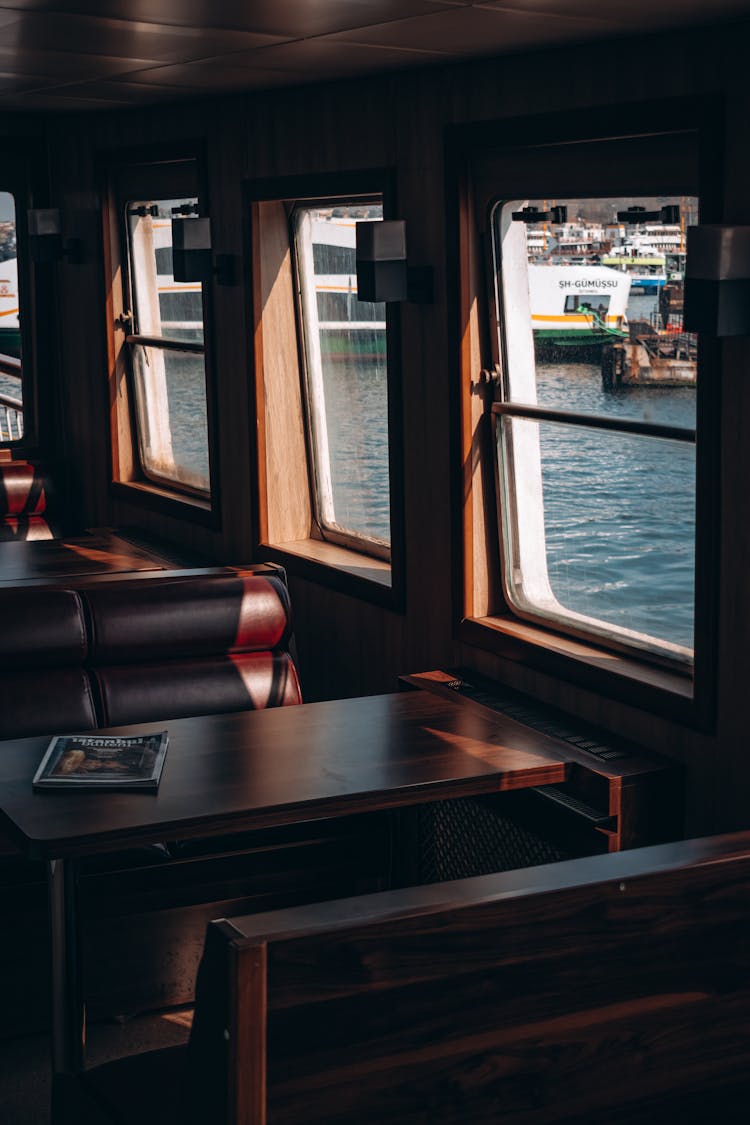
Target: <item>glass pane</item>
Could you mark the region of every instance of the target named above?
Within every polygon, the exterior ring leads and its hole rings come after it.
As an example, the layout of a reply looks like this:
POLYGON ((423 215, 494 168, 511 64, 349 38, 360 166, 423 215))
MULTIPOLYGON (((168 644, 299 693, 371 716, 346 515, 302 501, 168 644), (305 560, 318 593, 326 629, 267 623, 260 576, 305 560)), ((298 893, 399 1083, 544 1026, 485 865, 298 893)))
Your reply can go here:
MULTIPOLYGON (((142 471, 150 478, 209 493, 209 472, 205 364, 202 351, 195 353, 132 345, 138 439, 142 471)), ((134 334, 203 344, 203 298, 201 282, 175 282, 173 275, 172 213, 187 210, 197 202, 193 199, 131 201, 127 206, 134 334)))
POLYGON ((151 336, 167 336, 172 339, 203 341, 202 283, 198 282, 175 282, 173 275, 172 220, 173 212, 196 205, 196 199, 172 199, 155 201, 132 201, 127 206, 130 251, 131 281, 136 333, 151 336))
POLYGON ((17 440, 23 436, 23 398, 19 309, 15 202, 10 192, 0 191, 0 441, 17 440))
POLYGON ((600 368, 590 364, 569 362, 562 364, 536 364, 536 385, 540 404, 549 408, 627 419, 636 419, 652 423, 691 429, 695 427, 696 390, 694 386, 653 388, 647 387, 634 387, 615 392, 603 389, 600 368))
POLYGON ((682 320, 686 227, 697 221, 698 199, 682 197, 605 198, 515 201, 495 210, 508 363, 506 392, 510 401, 695 427, 696 337, 683 331, 682 320), (526 207, 549 217, 530 223, 512 218, 526 207))
POLYGON ((692 657, 694 601, 695 450, 694 444, 503 416, 499 427, 501 463, 505 487, 506 577, 510 599, 519 611, 544 617, 682 661, 692 657))
POLYGON ((390 541, 387 360, 385 304, 358 301, 355 256, 356 222, 382 220, 382 205, 338 203, 334 206, 299 209, 296 219, 296 249, 302 299, 307 384, 313 440, 319 524, 326 530, 363 538, 385 547, 390 541))
POLYGON ((133 349, 137 416, 140 454, 143 471, 150 477, 176 482, 207 493, 209 489, 209 468, 204 361, 202 355, 137 345, 133 349))

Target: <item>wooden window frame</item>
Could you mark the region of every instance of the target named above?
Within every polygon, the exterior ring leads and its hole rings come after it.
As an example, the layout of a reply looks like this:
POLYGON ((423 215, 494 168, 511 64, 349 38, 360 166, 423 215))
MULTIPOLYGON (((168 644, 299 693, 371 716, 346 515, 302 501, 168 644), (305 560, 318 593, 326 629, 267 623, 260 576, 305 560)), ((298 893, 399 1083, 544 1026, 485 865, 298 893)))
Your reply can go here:
POLYGON ((118 153, 117 159, 103 160, 100 170, 103 197, 104 243, 110 428, 111 490, 114 496, 140 507, 216 529, 220 527, 220 493, 213 321, 213 282, 203 282, 204 355, 210 492, 208 497, 181 485, 147 477, 140 464, 134 391, 127 338, 131 331, 128 322, 128 272, 127 235, 123 227, 124 205, 130 199, 149 196, 155 198, 198 197, 202 213, 210 213, 205 159, 201 145, 191 145, 174 150, 137 149, 118 153))
POLYGON ((53 324, 56 307, 55 289, 57 278, 56 262, 36 264, 31 259, 27 220, 27 208, 50 206, 44 163, 43 140, 16 140, 7 136, 4 140, 5 171, 1 187, 13 195, 16 215, 17 265, 21 350, 24 433, 21 439, 0 442, 0 448, 9 451, 11 457, 38 457, 59 446, 54 407, 54 387, 57 374, 58 356, 54 332, 40 331, 39 326, 53 324))
POLYGON ((290 573, 399 612, 404 609, 404 564, 400 322, 398 306, 389 305, 387 317, 388 419, 391 542, 389 562, 349 543, 328 541, 315 529, 312 464, 304 380, 304 364, 294 289, 295 283, 287 211, 292 202, 313 204, 327 200, 380 195, 386 217, 394 215, 394 176, 386 169, 368 171, 250 180, 243 186, 251 266, 248 281, 248 304, 254 314, 249 356, 253 372, 257 474, 257 558, 283 564, 290 573))
MULTIPOLYGON (((452 327, 452 348, 461 374, 456 382, 455 407, 461 423, 456 435, 456 459, 464 470, 453 497, 459 563, 454 584, 454 633, 458 641, 700 730, 713 730, 716 692, 716 627, 719 590, 717 547, 719 470, 720 348, 716 340, 701 339, 697 407, 699 437, 696 460, 696 560, 695 664, 692 677, 660 667, 634 654, 621 654, 602 644, 569 636, 552 628, 519 619, 502 597, 491 416, 499 365, 488 210, 481 205, 489 199, 493 156, 533 151, 538 169, 543 169, 547 149, 643 136, 691 134, 697 150, 697 181, 693 187, 700 200, 702 223, 721 220, 721 186, 715 171, 721 167, 723 106, 719 98, 707 97, 599 108, 573 118, 565 113, 449 128, 446 139, 449 214, 448 253, 457 263, 448 298, 459 314, 452 327)), ((608 168, 593 194, 627 195, 631 189, 618 168, 608 168)), ((588 194, 574 171, 569 184, 555 183, 557 198, 576 198, 588 194)), ((517 198, 516 183, 508 186, 507 198, 517 198)), ((544 197, 529 183, 529 198, 544 197)), ((645 186, 633 184, 632 195, 643 194, 645 186)), ((650 187, 647 174, 644 178, 649 195, 663 190, 650 187)))

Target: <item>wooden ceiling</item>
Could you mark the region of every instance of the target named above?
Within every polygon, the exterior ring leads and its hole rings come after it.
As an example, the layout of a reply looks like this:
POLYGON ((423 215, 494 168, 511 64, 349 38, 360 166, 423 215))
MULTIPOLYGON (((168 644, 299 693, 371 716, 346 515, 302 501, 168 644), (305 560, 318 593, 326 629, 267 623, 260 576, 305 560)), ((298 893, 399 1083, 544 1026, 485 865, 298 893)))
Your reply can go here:
POLYGON ((0 108, 43 112, 109 109, 239 91, 267 89, 570 43, 716 22, 750 15, 750 0, 481 0, 473 3, 468 0, 58 0, 0 0, 0 108))

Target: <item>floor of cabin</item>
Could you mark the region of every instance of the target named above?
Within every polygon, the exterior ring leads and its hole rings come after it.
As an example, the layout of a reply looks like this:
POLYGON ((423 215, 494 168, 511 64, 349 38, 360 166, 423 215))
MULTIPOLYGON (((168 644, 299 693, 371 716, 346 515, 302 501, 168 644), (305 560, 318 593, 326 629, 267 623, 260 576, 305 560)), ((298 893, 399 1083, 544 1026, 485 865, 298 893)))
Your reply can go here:
MULTIPOLYGON (((3 1125, 50 1125, 50 1043, 48 1034, 36 1034, 0 1041, 0 1120, 3 1125)), ((187 1040, 193 1009, 177 1009, 135 1017, 123 1022, 96 1023, 89 1031, 87 1050, 87 1064, 93 1066, 115 1058, 152 1049, 181 1044, 187 1040)))

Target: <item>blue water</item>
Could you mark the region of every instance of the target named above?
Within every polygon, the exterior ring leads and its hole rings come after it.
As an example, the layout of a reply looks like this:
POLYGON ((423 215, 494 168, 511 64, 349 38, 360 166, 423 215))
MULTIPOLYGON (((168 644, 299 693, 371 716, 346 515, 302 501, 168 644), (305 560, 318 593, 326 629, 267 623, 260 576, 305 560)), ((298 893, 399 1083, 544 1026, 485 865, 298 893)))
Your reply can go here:
MULTIPOLYGON (((559 602, 574 611, 691 649, 694 643, 694 604, 695 444, 547 424, 540 426, 547 560, 550 583, 559 602)), ((537 365, 537 396, 541 406, 694 429, 696 424, 696 388, 642 387, 603 391, 599 364, 537 365)), ((630 295, 627 312, 630 321, 649 320, 657 307, 653 294, 630 295)))
MULTIPOLYGON (((551 586, 560 604, 574 611, 688 648, 693 648, 695 445, 552 424, 540 425, 547 561, 551 586)), ((385 365, 376 361, 352 363, 329 362, 324 373, 327 419, 336 518, 343 527, 390 540, 387 432, 387 385, 385 365)), ((563 363, 537 366, 537 395, 540 406, 691 428, 695 428, 695 388, 629 388, 604 392, 599 365, 563 363)), ((653 296, 632 296, 627 310, 631 319, 647 319, 654 308, 653 296)))
POLYGON ((384 359, 360 360, 355 361, 335 360, 324 363, 324 383, 334 509, 338 525, 361 534, 390 542, 389 463, 387 433, 388 404, 387 369, 384 359))
MULTIPOLYGON (((540 428, 547 556, 550 583, 558 600, 569 609, 690 648, 693 644, 695 477, 695 448, 693 444, 543 423, 540 428)), ((539 404, 556 408, 644 420, 692 429, 695 422, 695 390, 691 388, 630 388, 615 392, 603 392, 599 366, 567 364, 537 366, 539 404)))
POLYGON ((18 399, 22 399, 22 393, 21 380, 15 377, 0 373, 0 393, 18 399))

